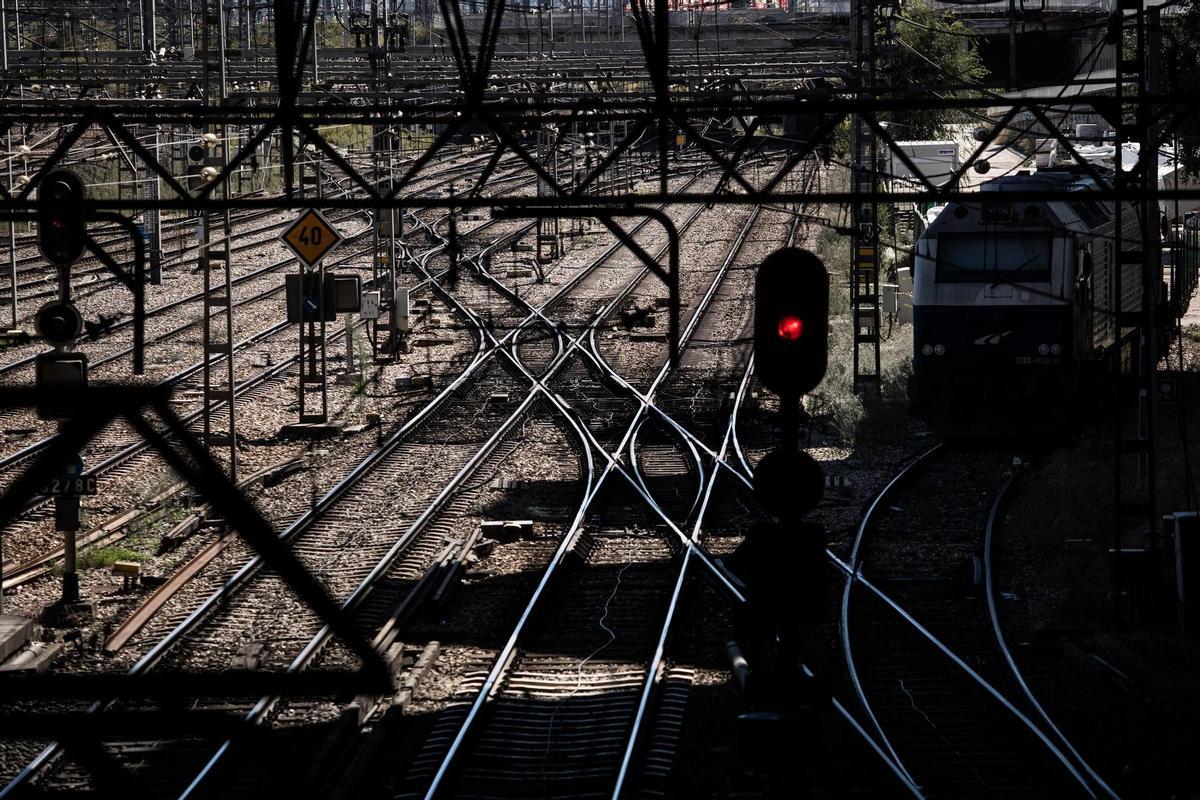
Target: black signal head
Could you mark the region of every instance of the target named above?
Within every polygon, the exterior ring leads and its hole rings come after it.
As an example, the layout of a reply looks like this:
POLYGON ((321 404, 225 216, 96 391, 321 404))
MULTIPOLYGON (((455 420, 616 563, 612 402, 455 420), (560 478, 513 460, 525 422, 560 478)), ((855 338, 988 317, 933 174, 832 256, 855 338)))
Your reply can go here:
POLYGON ((69 302, 55 302, 43 306, 37 313, 35 320, 35 326, 39 335, 52 344, 59 345, 64 345, 72 343, 81 335, 83 328, 83 321, 75 305, 69 302))
POLYGON ((819 464, 805 451, 788 448, 779 448, 770 452, 759 462, 754 472, 754 483, 755 495, 764 509, 782 519, 798 518, 816 507, 822 498, 824 490, 824 474, 819 464))
POLYGON ((815 388, 824 376, 827 364, 828 296, 828 276, 822 261, 809 251, 796 248, 784 248, 773 253, 760 265, 756 278, 755 319, 755 353, 756 373, 764 386, 779 395, 795 398, 815 388))
POLYGON ((67 266, 75 262, 81 256, 85 246, 86 230, 82 204, 85 198, 85 187, 81 179, 73 172, 66 170, 55 170, 46 175, 38 189, 38 221, 39 227, 38 246, 42 256, 55 265, 67 266))

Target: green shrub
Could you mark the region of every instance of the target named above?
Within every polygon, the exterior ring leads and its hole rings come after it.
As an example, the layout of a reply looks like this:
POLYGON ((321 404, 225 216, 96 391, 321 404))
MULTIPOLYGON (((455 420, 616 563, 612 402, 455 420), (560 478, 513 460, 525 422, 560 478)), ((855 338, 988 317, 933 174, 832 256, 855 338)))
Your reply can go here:
POLYGON ((149 556, 125 547, 113 545, 86 549, 79 553, 77 557, 77 569, 104 568, 110 567, 117 561, 131 561, 144 562, 149 556))

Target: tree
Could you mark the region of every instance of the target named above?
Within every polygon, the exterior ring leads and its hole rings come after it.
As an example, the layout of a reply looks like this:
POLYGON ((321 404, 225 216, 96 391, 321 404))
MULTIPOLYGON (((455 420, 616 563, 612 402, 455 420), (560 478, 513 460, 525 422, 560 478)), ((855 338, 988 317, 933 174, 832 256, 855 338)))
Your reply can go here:
MULTIPOLYGON (((1183 12, 1179 15, 1176 36, 1168 37, 1166 75, 1168 89, 1173 94, 1194 98, 1200 94, 1200 0, 1183 0, 1183 12)), ((1200 176, 1200 104, 1187 99, 1177 100, 1169 114, 1170 124, 1177 126, 1179 153, 1185 172, 1192 176, 1200 176)))
MULTIPOLYGON (((902 5, 902 13, 895 17, 892 34, 895 42, 895 58, 888 72, 899 95, 908 87, 922 97, 970 97, 972 93, 968 86, 986 77, 988 73, 982 62, 970 32, 962 21, 952 13, 936 10, 923 0, 909 0, 902 5)), ((924 140, 944 138, 950 125, 970 121, 971 117, 962 111, 929 109, 892 114, 890 122, 897 127, 896 138, 908 140, 924 140)))

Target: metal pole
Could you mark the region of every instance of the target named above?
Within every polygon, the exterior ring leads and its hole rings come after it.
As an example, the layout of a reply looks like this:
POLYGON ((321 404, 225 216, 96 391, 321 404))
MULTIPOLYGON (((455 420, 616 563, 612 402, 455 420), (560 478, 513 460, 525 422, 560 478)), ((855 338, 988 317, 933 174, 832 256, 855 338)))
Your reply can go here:
POLYGON ((1017 60, 1016 37, 1017 37, 1016 0, 1009 0, 1008 18, 1009 38, 1009 88, 1017 86, 1017 60))
MULTIPOLYGON (((74 530, 66 530, 64 534, 64 558, 62 599, 64 603, 78 603, 80 599, 79 580, 77 569, 77 547, 76 534, 74 530)), ((55 502, 71 503, 79 501, 75 498, 63 497, 57 497, 55 502)))
MULTIPOLYGON (((162 244, 161 235, 161 209, 152 208, 145 211, 143 222, 147 240, 148 257, 150 268, 150 280, 153 285, 161 283, 162 244)), ((151 170, 147 169, 142 195, 156 204, 160 198, 159 177, 151 170)), ((151 127, 152 138, 148 146, 153 153, 155 160, 159 161, 161 142, 160 127, 156 124, 151 127)))
MULTIPOLYGON (((0 58, 2 58, 2 67, 6 72, 9 68, 8 59, 8 45, 7 6, 5 2, 0 2, 0 58)), ((20 47, 20 41, 16 42, 18 50, 20 47)))
POLYGON ((142 0, 142 36, 143 50, 148 60, 152 61, 156 56, 157 50, 155 16, 155 0, 142 0))
MULTIPOLYGON (((18 323, 17 260, 15 242, 15 223, 11 217, 8 224, 11 298, 11 328, 16 330, 18 323)), ((8 183, 11 188, 13 181, 13 141, 11 129, 7 132, 7 145, 9 154, 8 165, 8 183)))
POLYGON ((313 75, 313 84, 319 83, 318 60, 318 47, 316 25, 314 20, 314 28, 311 40, 312 61, 313 75))
MULTIPOLYGON (((227 204, 223 214, 225 245, 225 272, 224 277, 226 304, 225 310, 226 328, 226 340, 229 350, 226 360, 226 375, 229 394, 228 407, 230 446, 230 480, 236 483, 238 471, 235 401, 235 378, 233 344, 234 340, 232 278, 232 258, 233 254, 231 212, 227 204)), ((220 75, 219 95, 222 108, 227 103, 227 67, 226 56, 227 42, 225 8, 223 0, 217 0, 219 32, 218 37, 220 75)), ((220 129, 222 172, 228 168, 229 158, 228 125, 222 124, 220 129)), ((222 198, 227 202, 230 198, 230 184, 227 179, 222 182, 222 198)))

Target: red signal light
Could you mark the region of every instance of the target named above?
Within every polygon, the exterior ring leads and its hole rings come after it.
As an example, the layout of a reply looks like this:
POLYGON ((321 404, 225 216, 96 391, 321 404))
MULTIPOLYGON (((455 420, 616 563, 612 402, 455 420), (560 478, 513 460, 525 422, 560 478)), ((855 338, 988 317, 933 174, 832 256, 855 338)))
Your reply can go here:
POLYGON ((802 319, 794 315, 786 315, 780 319, 777 328, 778 336, 782 339, 790 341, 794 341, 799 339, 803 333, 803 324, 802 319))

